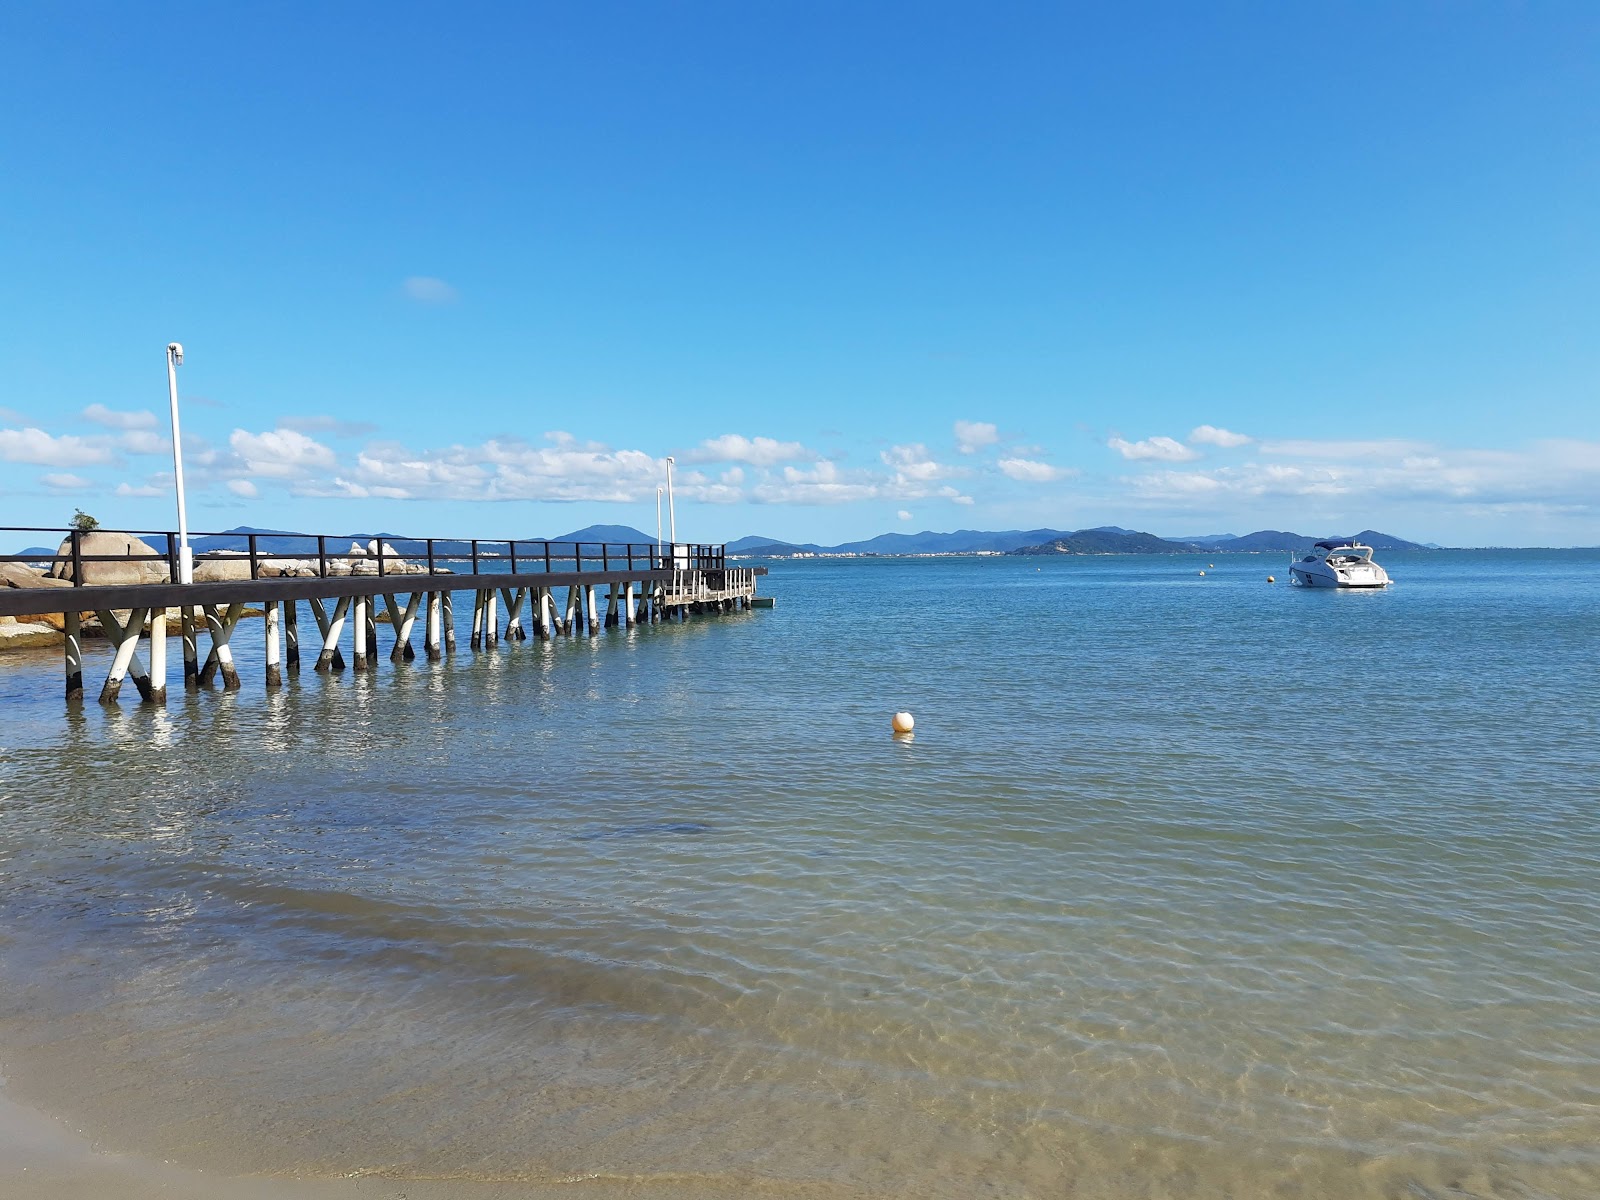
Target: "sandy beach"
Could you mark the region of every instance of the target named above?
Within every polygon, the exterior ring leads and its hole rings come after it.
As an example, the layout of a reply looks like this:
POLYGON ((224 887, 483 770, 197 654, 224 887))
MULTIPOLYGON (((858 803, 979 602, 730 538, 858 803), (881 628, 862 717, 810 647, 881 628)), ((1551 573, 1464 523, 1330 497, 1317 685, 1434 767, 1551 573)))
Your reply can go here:
POLYGON ((399 1179, 370 1176, 335 1179, 305 1179, 229 1176, 100 1148, 84 1130, 20 1103, 0 1090, 0 1194, 8 1200, 551 1200, 554 1196, 587 1200, 693 1200, 697 1197, 780 1194, 805 1200, 846 1200, 859 1194, 852 1188, 782 1184, 756 1179, 570 1177, 556 1180, 500 1182, 460 1179, 399 1179))

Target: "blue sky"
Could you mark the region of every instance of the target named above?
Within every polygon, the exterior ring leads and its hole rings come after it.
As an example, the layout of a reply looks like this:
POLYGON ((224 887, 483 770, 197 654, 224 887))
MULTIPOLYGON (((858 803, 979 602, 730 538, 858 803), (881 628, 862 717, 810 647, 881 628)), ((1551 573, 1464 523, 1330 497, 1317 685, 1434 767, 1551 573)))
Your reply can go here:
POLYGON ((1600 10, 1589 4, 685 4, 666 5, 6 6, 0 17, 0 509, 6 525, 61 524, 79 505, 117 526, 173 526, 163 347, 179 339, 191 524, 534 537, 604 520, 652 529, 663 458, 677 457, 679 536, 712 541, 753 533, 828 543, 893 530, 1123 525, 1174 535, 1284 527, 1323 534, 1372 527, 1448 544, 1600 544, 1600 10))

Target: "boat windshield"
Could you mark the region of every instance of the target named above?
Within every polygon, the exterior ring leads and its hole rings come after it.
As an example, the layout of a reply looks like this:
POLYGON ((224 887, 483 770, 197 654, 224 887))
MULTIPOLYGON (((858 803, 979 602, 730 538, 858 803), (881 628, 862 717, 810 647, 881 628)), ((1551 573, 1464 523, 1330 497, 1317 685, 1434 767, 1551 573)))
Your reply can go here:
POLYGON ((1355 548, 1347 547, 1329 553, 1328 562, 1338 564, 1350 564, 1365 563, 1371 560, 1372 550, 1368 548, 1355 548))

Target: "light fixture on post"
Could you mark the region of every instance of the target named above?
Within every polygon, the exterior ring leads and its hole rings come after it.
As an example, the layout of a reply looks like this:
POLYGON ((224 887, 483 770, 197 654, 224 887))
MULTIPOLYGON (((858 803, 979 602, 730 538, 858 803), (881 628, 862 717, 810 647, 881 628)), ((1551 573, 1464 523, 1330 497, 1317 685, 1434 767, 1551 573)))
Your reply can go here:
POLYGON ((183 346, 173 341, 167 345, 167 366, 175 474, 175 484, 179 529, 179 582, 186 585, 193 582, 192 554, 188 539, 176 373, 177 367, 183 365, 183 346))

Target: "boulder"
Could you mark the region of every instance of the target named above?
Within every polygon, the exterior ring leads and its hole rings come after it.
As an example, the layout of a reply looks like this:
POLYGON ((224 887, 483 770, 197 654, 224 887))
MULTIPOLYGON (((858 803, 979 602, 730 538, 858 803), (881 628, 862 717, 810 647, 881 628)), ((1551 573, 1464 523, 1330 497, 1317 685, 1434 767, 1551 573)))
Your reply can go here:
POLYGON ((209 555, 196 561, 194 565, 193 580, 197 583, 204 583, 247 580, 251 578, 250 564, 247 557, 239 557, 231 555, 213 557, 209 555))
POLYGON ((367 553, 367 549, 360 543, 356 541, 352 541, 350 549, 348 553, 350 557, 365 557, 367 553))
MULTIPOLYGON (((69 580, 56 578, 42 574, 24 564, 16 563, 0 563, 0 585, 14 588, 47 590, 73 587, 69 580)), ((16 623, 26 625, 43 625, 57 631, 64 630, 64 614, 59 612, 43 612, 16 617, 16 623)))
POLYGON ((0 586, 19 588, 56 588, 72 586, 70 580, 52 577, 24 564, 12 562, 0 563, 0 586))
MULTIPOLYGON (((165 582, 169 581, 169 569, 164 555, 131 534, 97 530, 80 535, 80 555, 85 558, 96 556, 117 556, 128 561, 84 561, 83 566, 84 586, 111 586, 165 582)), ((55 563, 49 574, 55 579, 74 580, 73 563, 69 559, 55 563)), ((58 556, 71 556, 71 538, 62 541, 56 552, 58 556)))
MULTIPOLYGON (((391 544, 385 542, 382 546, 382 555, 386 561, 397 559, 398 553, 391 544)), ((379 544, 377 539, 373 539, 366 544, 366 555, 376 558, 379 554, 379 544)))
POLYGON ((60 645, 64 639, 62 632, 56 627, 25 620, 0 622, 0 650, 45 647, 60 645))

